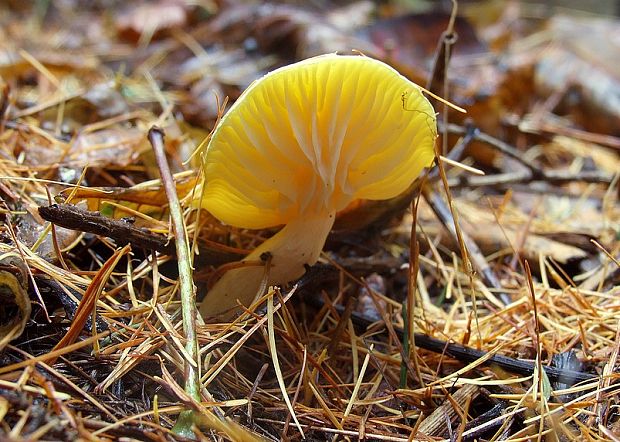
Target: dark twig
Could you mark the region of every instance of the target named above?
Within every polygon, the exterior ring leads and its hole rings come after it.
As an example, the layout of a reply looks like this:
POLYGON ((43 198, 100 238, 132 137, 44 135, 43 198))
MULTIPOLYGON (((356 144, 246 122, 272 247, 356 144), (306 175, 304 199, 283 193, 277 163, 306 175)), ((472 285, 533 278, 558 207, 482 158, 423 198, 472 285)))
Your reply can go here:
POLYGON ((463 176, 456 179, 450 179, 449 184, 452 188, 465 187, 502 186, 517 184, 525 184, 537 181, 543 181, 555 184, 560 184, 579 181, 589 183, 609 184, 612 180, 612 176, 608 174, 597 171, 584 171, 576 173, 569 173, 561 171, 544 171, 544 176, 540 178, 536 178, 526 171, 520 172, 483 176, 463 176))
MULTIPOLYGON (((429 91, 437 93, 442 89, 447 79, 448 64, 451 58, 452 53, 452 49, 456 42, 458 37, 454 29, 454 21, 455 17, 453 14, 447 29, 442 34, 439 40, 438 45, 435 51, 435 56, 433 64, 433 70, 430 78, 426 86, 429 91)), ((432 99, 433 105, 438 105, 438 100, 432 99)))
MULTIPOLYGON (((108 237, 112 239, 120 246, 131 244, 133 249, 140 248, 172 256, 176 255, 174 238, 167 238, 162 235, 150 232, 145 229, 134 226, 131 219, 115 219, 104 216, 97 212, 88 211, 73 205, 63 204, 55 204, 45 207, 39 207, 39 213, 44 220, 51 222, 58 226, 74 230, 108 237)), ((206 247, 200 247, 200 253, 198 257, 200 265, 213 265, 217 266, 240 259, 244 256, 238 254, 206 247)))
MULTIPOLYGON (((49 301, 53 298, 57 299, 62 306, 67 316, 68 321, 73 323, 82 296, 79 292, 66 285, 62 285, 55 280, 45 275, 34 275, 36 283, 45 299, 49 301)), ((108 324, 97 314, 96 321, 96 330, 100 333, 109 329, 108 324)), ((91 318, 88 318, 84 326, 84 330, 90 330, 92 326, 91 323, 91 318)))
MULTIPOLYGON (((447 79, 447 74, 448 64, 451 58, 452 52, 452 48, 456 43, 458 36, 454 30, 454 26, 456 18, 457 6, 453 1, 452 13, 446 29, 442 34, 438 42, 438 45, 435 51, 435 57, 433 61, 433 69, 430 77, 426 85, 426 89, 437 94, 445 86, 447 79)), ((439 101, 432 99, 433 104, 436 105, 439 101)))
MULTIPOLYGON (((483 176, 463 175, 457 178, 448 179, 449 187, 474 187, 529 183, 537 181, 543 181, 555 184, 560 184, 578 181, 592 183, 608 184, 612 183, 613 175, 604 172, 587 170, 574 173, 559 170, 546 170, 526 159, 521 151, 507 143, 483 132, 476 130, 473 135, 472 139, 486 144, 501 153, 517 161, 525 167, 521 170, 512 172, 483 176)), ((449 133, 458 135, 470 133, 472 128, 451 124, 444 125, 440 123, 440 127, 446 129, 449 133)))
MULTIPOLYGON (((491 136, 483 132, 476 128, 473 132, 473 140, 481 141, 489 145, 501 153, 522 163, 525 161, 525 166, 529 167, 532 165, 522 158, 522 152, 515 147, 497 138, 491 136)), ((441 131, 445 130, 449 133, 455 135, 462 135, 472 132, 472 125, 462 126, 451 123, 446 124, 440 121, 438 125, 441 131)))
MULTIPOLYGON (((459 223, 459 213, 454 207, 451 191, 443 161, 439 156, 447 154, 448 146, 448 135, 447 128, 444 126, 441 139, 442 143, 441 149, 436 143, 435 150, 435 159, 436 163, 447 200, 447 204, 452 222, 445 224, 448 226, 450 233, 454 236, 459 247, 462 265, 470 281, 473 312, 476 326, 476 331, 480 336, 480 330, 478 321, 478 317, 474 279, 474 273, 468 250, 466 241, 459 223)), ((439 57, 435 61, 434 74, 437 74, 438 65, 440 65, 443 71, 443 82, 441 90, 445 99, 449 99, 450 93, 448 78, 448 68, 453 46, 456 41, 456 34, 454 30, 454 26, 457 15, 458 8, 458 4, 457 0, 452 0, 452 9, 449 22, 441 39, 443 46, 443 59, 440 63, 439 57)), ((448 103, 443 101, 441 114, 445 123, 448 124, 449 114, 448 103)), ((429 201, 428 192, 424 191, 425 200, 429 201)), ((429 87, 432 93, 433 78, 429 83, 429 87)), ((473 244, 470 238, 469 242, 473 244)))
POLYGON ((169 255, 175 255, 175 244, 162 235, 152 233, 144 229, 135 227, 130 219, 114 219, 106 217, 97 212, 87 211, 72 205, 62 204, 54 204, 46 207, 39 207, 38 211, 43 219, 61 227, 108 237, 113 239, 120 246, 131 244, 132 246, 155 251, 169 255))
POLYGON ((8 84, 4 84, 0 93, 0 134, 4 131, 6 120, 6 115, 8 110, 9 104, 9 94, 10 90, 8 84))
MULTIPOLYGON (((521 360, 497 354, 489 356, 487 351, 478 350, 462 345, 431 337, 425 334, 415 333, 414 338, 416 346, 436 353, 447 354, 464 363, 472 363, 482 358, 486 358, 484 365, 487 366, 495 364, 504 369, 515 374, 530 375, 534 373, 536 364, 531 361, 521 360)), ((571 385, 596 379, 598 376, 594 374, 548 366, 542 366, 551 382, 560 382, 571 385)), ((357 326, 365 329, 376 322, 357 312, 351 312, 351 321, 357 326)), ((323 306, 323 300, 318 297, 308 296, 304 299, 319 308, 323 306)), ((398 336, 402 341, 404 332, 400 327, 392 326, 398 336)), ((333 306, 341 315, 344 311, 344 307, 335 303, 333 306)), ((300 287, 305 279, 300 280, 300 287)))
POLYGON ((498 419, 506 413, 507 403, 501 402, 496 404, 490 409, 468 422, 465 429, 471 431, 467 436, 464 436, 463 440, 480 440, 481 435, 482 436, 490 431, 495 430, 501 426, 503 422, 503 420, 498 419))

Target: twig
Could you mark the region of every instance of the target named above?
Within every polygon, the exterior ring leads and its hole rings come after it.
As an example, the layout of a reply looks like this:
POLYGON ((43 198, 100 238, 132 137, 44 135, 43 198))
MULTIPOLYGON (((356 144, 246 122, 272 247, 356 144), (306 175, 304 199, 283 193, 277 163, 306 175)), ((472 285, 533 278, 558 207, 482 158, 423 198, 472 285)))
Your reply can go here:
MULTIPOLYGON (((416 333, 414 337, 415 345, 426 350, 441 354, 447 354, 464 363, 471 363, 486 357, 485 366, 495 364, 504 369, 515 374, 532 375, 536 366, 535 362, 517 359, 497 354, 488 356, 488 352, 434 338, 424 334, 416 333)), ((598 376, 594 374, 549 366, 542 366, 550 380, 564 383, 571 385, 596 379, 598 376)), ((376 322, 357 312, 351 312, 351 320, 357 327, 367 328, 376 322)), ((321 309, 324 303, 319 297, 308 296, 303 299, 321 309)), ((395 326, 391 326, 401 340, 404 335, 404 330, 395 326)), ((341 315, 344 310, 344 306, 337 304, 332 305, 341 315)), ((308 279, 302 278, 299 283, 300 290, 303 282, 310 283, 308 279)))
POLYGON ((571 173, 563 171, 547 171, 540 169, 540 175, 534 175, 528 170, 523 171, 482 176, 463 175, 458 178, 448 179, 448 183, 451 188, 493 186, 503 186, 515 184, 525 184, 538 181, 542 181, 554 184, 562 184, 576 181, 589 183, 610 184, 613 178, 612 175, 597 171, 583 171, 575 173, 571 173))
POLYGON ((472 129, 472 125, 461 126, 456 124, 450 123, 446 124, 440 121, 438 124, 440 130, 456 135, 463 135, 471 132, 473 136, 473 140, 484 142, 505 155, 522 163, 528 168, 532 165, 524 159, 522 153, 515 147, 499 139, 485 133, 476 128, 472 129))
POLYGON ((0 133, 4 132, 6 117, 9 105, 9 94, 10 90, 8 84, 4 84, 0 93, 0 133))
MULTIPOLYGON (((476 129, 473 133, 472 139, 482 142, 503 154, 517 161, 524 166, 523 170, 513 172, 482 176, 465 175, 447 180, 450 187, 470 187, 493 186, 543 181, 555 184, 559 184, 577 181, 592 183, 610 184, 613 178, 611 174, 599 171, 583 171, 572 173, 566 171, 546 170, 526 159, 520 150, 503 141, 476 129)), ((466 134, 471 133, 471 127, 464 127, 454 124, 440 124, 440 128, 447 130, 450 134, 466 134)))
POLYGON ((104 216, 97 212, 87 211, 75 206, 66 204, 55 204, 45 207, 39 207, 38 211, 43 219, 61 227, 108 237, 113 239, 120 247, 129 243, 133 246, 171 255, 175 255, 175 244, 162 235, 151 233, 143 229, 134 226, 131 219, 112 219, 104 216))
MULTIPOLYGON (((457 6, 456 1, 453 1, 453 6, 448 25, 439 40, 438 45, 435 51, 435 57, 433 61, 433 70, 425 88, 434 93, 438 93, 442 86, 443 86, 445 90, 445 86, 447 79, 447 67, 452 54, 452 47, 456 42, 458 37, 454 30, 454 26, 456 18, 457 6)), ((444 98, 448 98, 446 95, 444 98)))
MULTIPOLYGON (((104 216, 97 212, 87 211, 77 206, 66 204, 54 204, 46 207, 39 207, 38 211, 43 219, 61 227, 108 237, 112 239, 120 246, 131 244, 133 249, 140 248, 172 256, 176 256, 176 243, 174 238, 167 238, 159 234, 153 233, 145 229, 134 226, 132 218, 115 219, 104 216)), ((233 253, 201 247, 199 257, 201 262, 213 265, 218 265, 239 260, 243 256, 233 253)))
MULTIPOLYGON (((187 239, 182 209, 176 191, 176 187, 167 162, 164 144, 164 133, 159 127, 152 127, 148 133, 148 139, 152 146, 158 166, 162 183, 168 199, 171 221, 176 242, 176 251, 178 259, 179 281, 179 288, 181 299, 183 329, 186 340, 186 350, 191 359, 185 361, 185 391, 189 397, 197 402, 201 402, 200 389, 200 383, 198 342, 196 332, 197 312, 195 298, 195 288, 192 278, 192 266, 189 245, 187 239)), ((175 427, 184 434, 191 435, 192 415, 181 413, 175 427)))
MULTIPOLYGON (((442 146, 435 145, 435 154, 437 166, 446 197, 448 206, 452 221, 452 227, 451 232, 455 237, 460 250, 461 258, 464 269, 470 280, 472 304, 477 333, 481 342, 480 329, 478 319, 477 304, 475 300, 476 296, 472 265, 468 251, 467 245, 459 224, 459 213, 454 207, 452 196, 447 176, 444 165, 440 158, 441 154, 446 154, 448 146, 448 137, 447 128, 443 126, 442 146)), ((453 46, 456 42, 456 35, 454 30, 454 26, 458 9, 458 4, 457 0, 452 0, 452 9, 449 23, 441 37, 441 50, 438 56, 435 60, 434 75, 437 75, 440 68, 443 73, 443 80, 442 89, 444 97, 449 98, 448 68, 453 46)), ((448 107, 444 101, 442 111, 443 121, 448 123, 448 107)), ((429 88, 433 83, 434 79, 432 77, 429 83, 429 88)), ((428 200, 427 192, 424 197, 428 200)))
MULTIPOLYGON (((425 385, 421 372, 418 354, 414 339, 415 329, 415 311, 417 296, 417 279, 419 268, 419 244, 417 236, 418 210, 421 193, 418 193, 417 197, 412 199, 411 208, 411 213, 413 217, 411 226, 409 247, 410 253, 409 253, 408 286, 405 310, 404 318, 406 331, 403 345, 405 354, 413 361, 413 366, 417 380, 423 389, 425 385)), ((407 367, 405 364, 401 364, 401 388, 407 388, 406 381, 407 367)))
POLYGON ((568 136, 583 141, 597 144, 620 151, 620 138, 612 135, 588 132, 577 128, 561 124, 549 118, 545 118, 539 122, 534 124, 530 123, 529 129, 533 131, 538 131, 547 132, 555 135, 558 134, 568 136))
POLYGON ((490 409, 467 423, 466 430, 470 434, 464 436, 464 440, 480 440, 480 437, 492 429, 497 429, 503 422, 497 419, 501 417, 506 413, 507 403, 501 402, 496 404, 490 409))
MULTIPOLYGON (((57 281, 45 275, 36 274, 34 279, 41 293, 49 303, 54 298, 61 304, 66 314, 69 321, 73 322, 80 302, 82 298, 82 294, 67 285, 62 285, 57 281)), ((99 333, 109 329, 108 324, 98 315, 96 319, 96 328, 99 333)), ((91 318, 88 318, 83 329, 91 329, 91 318)))

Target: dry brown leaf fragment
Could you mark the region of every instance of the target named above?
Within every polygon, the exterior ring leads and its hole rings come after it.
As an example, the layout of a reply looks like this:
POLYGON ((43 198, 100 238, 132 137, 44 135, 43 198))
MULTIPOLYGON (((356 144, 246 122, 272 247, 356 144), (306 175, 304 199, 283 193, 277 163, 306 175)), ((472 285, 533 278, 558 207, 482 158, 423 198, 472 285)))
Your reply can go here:
POLYGON ((187 2, 172 0, 161 0, 156 2, 148 2, 136 5, 122 12, 116 16, 116 27, 120 36, 128 40, 136 40, 143 37, 144 35, 157 36, 163 32, 176 28, 181 28, 187 24, 187 2))
POLYGON ((68 160, 77 162, 81 164, 99 165, 104 164, 111 165, 126 166, 135 160, 138 155, 148 149, 148 145, 143 132, 137 129, 117 127, 113 127, 89 133, 85 133, 78 135, 74 144, 65 161, 68 160))

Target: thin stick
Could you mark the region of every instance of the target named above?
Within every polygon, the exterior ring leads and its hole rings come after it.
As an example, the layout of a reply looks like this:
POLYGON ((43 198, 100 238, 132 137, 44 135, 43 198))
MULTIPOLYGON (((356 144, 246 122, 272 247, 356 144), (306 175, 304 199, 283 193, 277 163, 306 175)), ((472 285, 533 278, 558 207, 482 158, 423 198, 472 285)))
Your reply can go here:
POLYGON ((176 187, 167 162, 164 145, 164 132, 159 128, 154 126, 149 130, 148 138, 153 148, 163 185, 168 199, 171 221, 176 242, 176 251, 178 259, 179 281, 179 287, 181 299, 183 329, 186 340, 186 350, 191 359, 185 361, 185 392, 195 401, 200 402, 200 383, 198 342, 196 332, 196 318, 197 312, 195 298, 195 288, 192 278, 192 269, 189 245, 187 239, 182 209, 176 191, 176 187))
POLYGON ((610 184, 613 179, 613 175, 603 171, 596 171, 584 170, 577 172, 570 172, 563 170, 546 170, 528 159, 515 147, 497 138, 491 136, 475 128, 459 126, 451 123, 439 122, 438 125, 443 132, 460 135, 470 135, 471 139, 484 143, 495 150, 515 160, 524 166, 522 170, 490 175, 480 176, 463 175, 458 177, 449 179, 448 183, 451 188, 464 187, 498 186, 521 183, 525 184, 538 181, 543 181, 552 184, 562 184, 576 181, 603 184, 610 184))
POLYGON ((133 248, 142 248, 170 255, 175 254, 175 241, 169 241, 165 236, 134 226, 131 221, 114 219, 106 217, 97 212, 88 211, 76 206, 65 204, 51 204, 47 207, 42 206, 37 209, 43 219, 65 228, 79 231, 92 233, 111 238, 119 245, 131 244, 133 248))
MULTIPOLYGON (((405 321, 406 319, 406 331, 404 343, 406 356, 412 359, 417 379, 423 389, 425 385, 422 377, 418 355, 414 337, 415 329, 415 312, 417 293, 417 278, 419 270, 419 245, 417 237, 417 227, 418 221, 417 216, 421 193, 418 193, 417 197, 412 199, 411 206, 412 222, 410 236, 410 245, 408 283, 407 299, 405 321)), ((406 375, 406 365, 402 364, 401 373, 406 375)), ((401 383, 406 380, 406 376, 403 376, 401 383)), ((423 303, 420 303, 420 309, 424 308, 423 303)))
MULTIPOLYGON (((464 270, 468 275, 470 280, 472 305, 478 338, 478 347, 482 341, 478 319, 478 314, 476 300, 476 295, 471 258, 461 229, 459 223, 459 216, 454 207, 447 176, 444 165, 440 158, 442 154, 446 154, 448 146, 448 137, 447 126, 444 125, 443 129, 442 146, 435 145, 435 149, 436 161, 439 173, 445 192, 449 209, 454 223, 454 231, 460 251, 464 270)), ((443 95, 449 97, 449 87, 447 77, 448 67, 452 51, 452 47, 456 42, 454 29, 454 25, 458 8, 458 1, 452 0, 452 9, 449 23, 441 38, 439 51, 435 60, 433 75, 429 83, 429 89, 437 88, 441 79, 443 83, 443 95)), ((443 111, 442 110, 444 123, 448 123, 448 108, 444 102, 443 111)))
MULTIPOLYGON (((448 355, 464 363, 471 363, 483 358, 485 359, 485 366, 495 364, 504 369, 513 373, 531 376, 536 368, 536 362, 513 358, 496 353, 489 356, 487 351, 479 350, 453 342, 449 342, 419 333, 414 333, 414 340, 417 347, 436 353, 448 355)), ((550 366, 542 366, 551 381, 559 381, 571 385, 583 382, 592 381, 600 377, 595 374, 550 366)), ((351 312, 351 321, 358 327, 367 328, 373 325, 375 321, 357 312, 351 312)), ((324 305, 324 301, 317 297, 306 297, 305 301, 320 308, 324 305)), ((406 331, 399 327, 392 326, 393 332, 402 340, 406 331)), ((337 304, 331 305, 339 314, 344 310, 344 306, 337 304)))

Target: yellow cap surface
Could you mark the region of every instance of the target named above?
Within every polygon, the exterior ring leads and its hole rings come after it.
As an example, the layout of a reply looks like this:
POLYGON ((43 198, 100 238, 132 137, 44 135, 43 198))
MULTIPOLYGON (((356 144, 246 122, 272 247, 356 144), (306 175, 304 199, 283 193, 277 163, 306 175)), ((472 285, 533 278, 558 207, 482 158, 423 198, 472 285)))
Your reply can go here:
POLYGON ((222 221, 230 225, 247 228, 264 228, 283 224, 307 213, 329 213, 341 210, 355 199, 389 199, 405 191, 425 167, 431 166, 434 156, 434 144, 437 132, 434 110, 419 88, 385 63, 364 56, 339 56, 334 54, 316 57, 275 70, 252 84, 226 113, 215 130, 204 154, 205 184, 201 205, 222 221))

